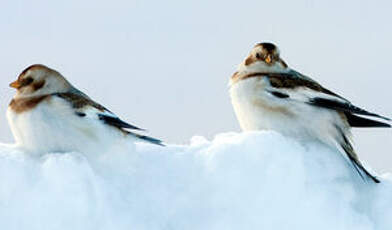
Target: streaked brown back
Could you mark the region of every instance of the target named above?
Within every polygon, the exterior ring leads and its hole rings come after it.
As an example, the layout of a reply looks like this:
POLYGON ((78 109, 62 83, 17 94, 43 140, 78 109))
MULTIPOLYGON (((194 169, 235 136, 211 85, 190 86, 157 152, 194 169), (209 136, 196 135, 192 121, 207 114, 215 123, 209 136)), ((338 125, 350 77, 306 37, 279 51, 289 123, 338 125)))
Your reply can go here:
POLYGON ((86 96, 82 95, 84 94, 68 93, 56 93, 58 94, 54 94, 54 95, 62 98, 67 101, 71 103, 72 107, 76 109, 80 109, 86 106, 91 106, 99 110, 104 111, 108 111, 106 108, 99 104, 95 102, 86 96))

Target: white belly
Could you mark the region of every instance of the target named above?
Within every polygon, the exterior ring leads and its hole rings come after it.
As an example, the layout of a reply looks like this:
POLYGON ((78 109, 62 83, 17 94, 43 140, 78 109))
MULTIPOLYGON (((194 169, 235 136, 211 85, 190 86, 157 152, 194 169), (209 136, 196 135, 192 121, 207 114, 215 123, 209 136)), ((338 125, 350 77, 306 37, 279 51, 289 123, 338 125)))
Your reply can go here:
POLYGON ((116 139, 122 134, 117 130, 107 127, 97 119, 88 119, 77 116, 67 103, 61 100, 52 99, 41 103, 38 106, 31 110, 17 114, 9 109, 7 111, 7 117, 17 145, 30 151, 37 152, 55 152, 78 151, 84 152, 103 147, 113 144, 116 139))

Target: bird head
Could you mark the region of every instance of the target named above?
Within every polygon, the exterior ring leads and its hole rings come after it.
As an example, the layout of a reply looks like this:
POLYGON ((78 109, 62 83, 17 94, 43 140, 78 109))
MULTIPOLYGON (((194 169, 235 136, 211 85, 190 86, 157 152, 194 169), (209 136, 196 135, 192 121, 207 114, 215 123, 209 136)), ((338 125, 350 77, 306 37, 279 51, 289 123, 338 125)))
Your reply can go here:
POLYGON ((280 52, 278 48, 278 47, 271 43, 266 42, 264 43, 260 43, 255 45, 248 56, 246 58, 240 66, 241 69, 245 69, 256 68, 260 69, 264 68, 265 71, 276 69, 283 69, 287 68, 287 66, 285 62, 280 58, 280 52))
POLYGON ((54 93, 65 92, 69 90, 72 87, 60 73, 43 65, 36 64, 31 66, 30 66, 23 71, 14 82, 10 83, 10 87, 14 88, 18 91, 16 97, 25 97, 45 95, 54 93))

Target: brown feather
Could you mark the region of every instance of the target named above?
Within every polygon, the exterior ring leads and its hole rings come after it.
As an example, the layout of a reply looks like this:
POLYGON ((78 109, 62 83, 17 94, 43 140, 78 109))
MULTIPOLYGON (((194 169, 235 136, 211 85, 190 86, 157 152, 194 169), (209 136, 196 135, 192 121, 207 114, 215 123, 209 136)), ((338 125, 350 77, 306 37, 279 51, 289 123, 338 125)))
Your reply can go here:
POLYGON ((46 99, 49 98, 49 95, 43 95, 45 96, 40 96, 32 98, 28 98, 24 99, 25 98, 16 99, 12 99, 12 100, 9 105, 10 108, 16 113, 22 113, 30 110, 34 108, 40 103, 46 99))
POLYGON ((41 64, 36 64, 32 65, 23 70, 20 74, 19 77, 20 78, 24 75, 30 70, 35 69, 47 69, 48 71, 51 70, 47 67, 41 64))
POLYGON ((35 83, 34 82, 32 86, 34 91, 36 91, 42 88, 45 84, 45 80, 42 81, 40 81, 35 83))
POLYGON ((252 56, 248 56, 250 57, 246 58, 245 62, 245 66, 248 66, 252 64, 257 61, 259 61, 257 59, 252 56))

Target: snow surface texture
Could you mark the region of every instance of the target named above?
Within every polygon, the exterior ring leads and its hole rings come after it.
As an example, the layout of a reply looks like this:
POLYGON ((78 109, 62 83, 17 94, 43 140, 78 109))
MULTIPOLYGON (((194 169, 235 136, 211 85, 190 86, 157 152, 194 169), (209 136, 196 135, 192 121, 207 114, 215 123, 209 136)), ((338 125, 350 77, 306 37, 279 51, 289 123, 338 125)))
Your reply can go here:
POLYGON ((170 145, 164 148, 141 143, 136 145, 127 144, 113 149, 109 152, 86 155, 77 152, 44 154, 40 156, 33 156, 7 145, 0 145, 0 217, 1 229, 55 230, 60 229, 106 229, 127 230, 160 229, 181 230, 204 229, 224 230, 233 229, 352 229, 360 230, 377 229, 392 229, 392 176, 383 175, 381 184, 364 182, 338 152, 317 143, 302 144, 273 132, 253 132, 244 134, 232 133, 218 135, 211 143, 202 137, 194 137, 189 146, 178 146, 170 145))

